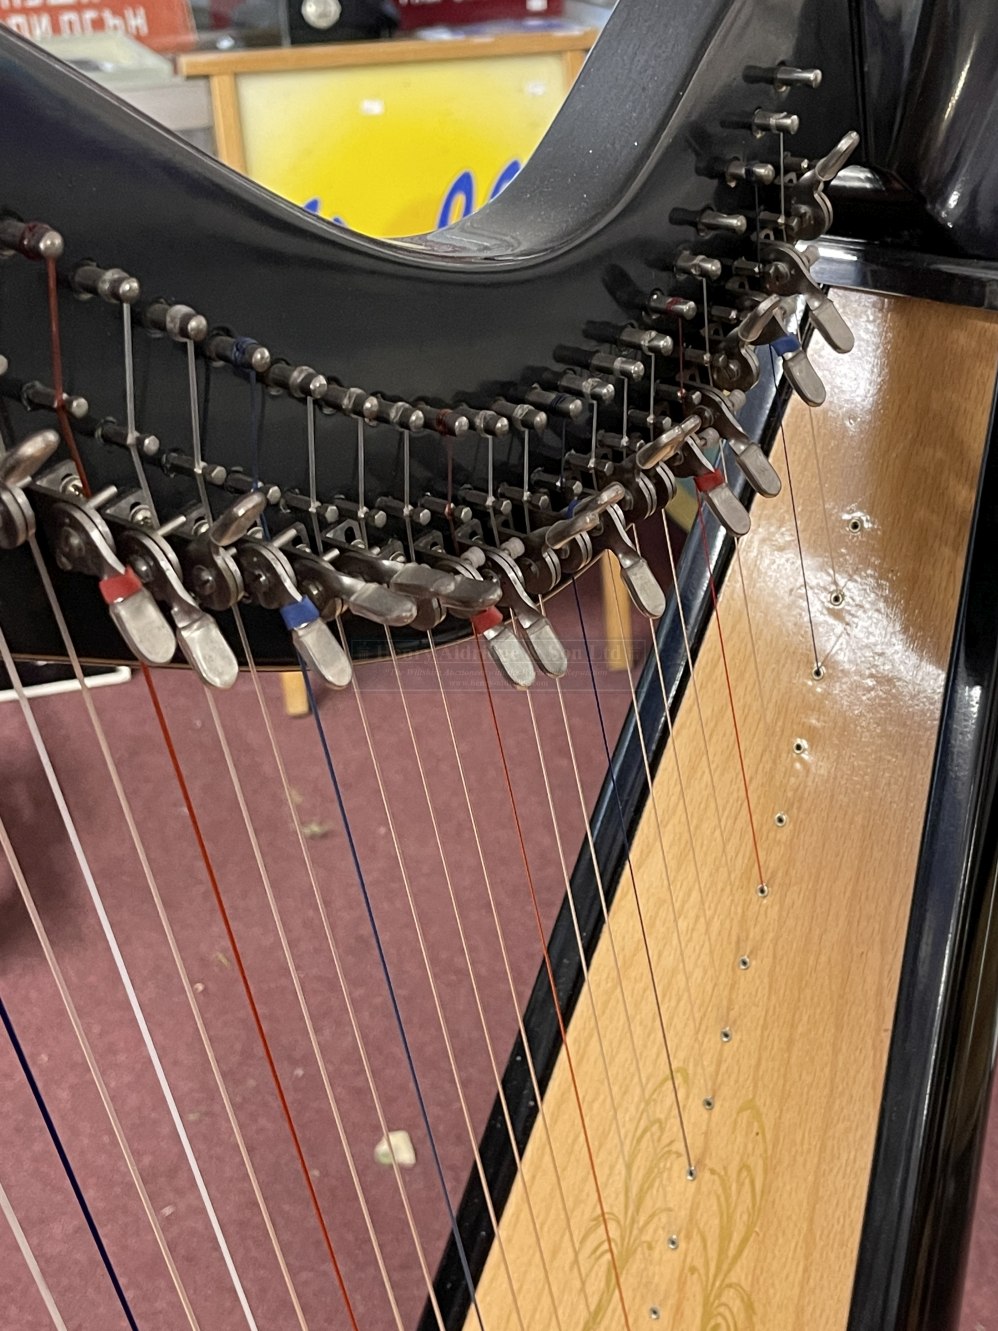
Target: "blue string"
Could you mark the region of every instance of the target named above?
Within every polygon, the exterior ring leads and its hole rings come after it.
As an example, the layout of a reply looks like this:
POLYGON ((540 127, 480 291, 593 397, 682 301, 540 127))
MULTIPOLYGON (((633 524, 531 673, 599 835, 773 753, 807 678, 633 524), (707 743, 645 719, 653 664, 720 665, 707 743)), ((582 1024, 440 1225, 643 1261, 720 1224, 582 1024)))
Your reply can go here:
POLYGON ((0 1017, 21 1068, 75 1196, 131 1331, 139 1330, 118 1277, 49 1111, 2 999, 0 997, 0 1017))
POLYGON ((311 712, 314 718, 328 774, 332 785, 358 883, 409 1071, 448 1215, 450 1226, 479 1327, 483 1331, 484 1325, 478 1303, 475 1284, 448 1191, 443 1169, 392 978, 378 928, 375 915, 328 742, 319 712, 307 668, 299 658, 311 712))

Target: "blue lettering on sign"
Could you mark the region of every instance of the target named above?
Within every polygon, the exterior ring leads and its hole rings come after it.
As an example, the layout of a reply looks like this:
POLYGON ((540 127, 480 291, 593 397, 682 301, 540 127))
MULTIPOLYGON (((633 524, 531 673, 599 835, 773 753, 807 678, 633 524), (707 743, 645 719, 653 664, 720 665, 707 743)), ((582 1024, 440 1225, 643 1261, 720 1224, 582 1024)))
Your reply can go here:
POLYGON ((499 174, 489 196, 490 200, 496 198, 512 181, 522 168, 522 164, 517 159, 513 159, 499 174))
POLYGON ((453 222, 468 216, 475 210, 475 184, 472 172, 465 170, 457 177, 444 197, 437 224, 439 229, 448 226, 453 222), (463 199, 463 209, 458 215, 454 216, 455 205, 463 199))

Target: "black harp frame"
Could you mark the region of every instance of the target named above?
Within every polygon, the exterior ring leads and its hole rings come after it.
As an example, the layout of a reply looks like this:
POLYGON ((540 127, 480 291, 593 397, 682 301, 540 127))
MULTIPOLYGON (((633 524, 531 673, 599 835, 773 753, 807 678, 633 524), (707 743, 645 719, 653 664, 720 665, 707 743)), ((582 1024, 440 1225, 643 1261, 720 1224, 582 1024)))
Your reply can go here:
MULTIPOLYGON (((627 264, 644 274, 658 255, 683 238, 656 208, 664 182, 673 204, 703 205, 710 187, 703 178, 680 182, 669 138, 680 127, 694 141, 719 108, 715 89, 736 83, 748 53, 831 67, 838 77, 820 93, 820 149, 855 122, 865 129, 871 173, 844 195, 839 221, 848 234, 903 232, 936 252, 993 260, 998 246, 988 228, 998 193, 992 163, 972 169, 977 133, 994 122, 998 105, 987 60, 966 63, 975 36, 992 51, 998 32, 985 0, 899 0, 906 21, 894 32, 889 0, 716 0, 666 13, 660 0, 620 0, 619 9, 547 140, 518 180, 493 206, 443 234, 394 247, 341 235, 192 152, 40 55, 0 37, 0 68, 14 71, 4 97, 27 100, 45 127, 43 140, 68 181, 80 180, 85 166, 61 150, 59 134, 78 108, 95 123, 98 151, 123 170, 131 153, 154 149, 150 176, 136 179, 130 205, 151 218, 159 190, 176 190, 232 247, 223 269, 199 290, 170 292, 244 323, 285 354, 341 361, 351 335, 315 321, 318 347, 301 344, 271 285, 272 327, 259 330, 253 321, 253 295, 232 277, 279 246, 292 305, 304 291, 296 274, 335 259, 350 301, 369 284, 367 316, 381 334, 393 328, 392 280, 402 269, 411 288, 435 289, 441 310, 469 308, 488 321, 502 291, 515 302, 523 272, 541 289, 559 292, 551 310, 560 319, 614 311, 591 272, 611 227, 627 264), (614 146, 610 168, 580 193, 575 165, 582 133, 614 146), (945 101, 951 108, 943 128, 930 135, 931 115, 945 101), (49 79, 60 93, 51 107, 37 98, 49 79), (938 39, 942 18, 951 21, 942 57, 938 39), (709 52, 712 78, 695 77, 709 52), (954 205, 953 181, 971 180, 954 205), (903 60, 890 58, 894 37, 903 45, 903 60), (233 202, 241 214, 225 232, 233 202)), ((989 539, 998 521, 998 426, 993 419, 965 573, 916 881, 848 1331, 941 1331, 955 1324, 990 1084, 998 998, 998 930, 991 929, 998 845, 998 604, 989 539)), ((648 791, 633 712, 622 734, 593 819, 594 838, 608 896, 613 892, 648 791)), ((422 328, 418 299, 401 311, 399 345, 383 336, 359 352, 363 375, 406 389, 405 339, 424 333, 431 358, 445 345, 437 330, 422 328)), ((549 1080, 559 1048, 550 992, 541 976, 530 998, 525 1018, 542 1086, 549 1080)), ((689 542, 680 563, 680 586, 695 647, 703 640, 711 609, 701 549, 689 542)), ((44 206, 52 183, 31 170, 33 148, 16 127, 0 131, 27 208, 60 225, 44 206)), ((580 996, 582 973, 564 903, 550 940, 565 1017, 580 996)), ((481 1148, 498 1212, 512 1185, 514 1160, 492 1113, 481 1148)), ((460 1225, 475 1273, 483 1269, 489 1246, 480 1187, 473 1178, 460 1205, 460 1225)), ((601 918, 587 849, 574 867, 572 887, 590 957, 598 942, 601 918)), ((666 738, 657 680, 646 667, 638 691, 638 716, 653 761, 660 761, 666 738)), ((439 1270, 436 1289, 450 1331, 462 1325, 470 1302, 450 1243, 439 1270)), ((28 565, 20 552, 1 561, 0 600, 5 614, 33 614, 28 565)), ((657 630, 672 704, 677 705, 688 682, 673 605, 657 630)), ((763 381, 751 396, 745 419, 771 441, 786 400, 763 381)), ((515 1046, 504 1079, 521 1147, 537 1110, 524 1095, 515 1046)), ((106 261, 132 262, 145 241, 116 219, 106 261)), ((156 276, 187 271, 182 237, 151 257, 156 276)), ((711 526, 710 550, 717 577, 730 562, 734 543, 711 526)), ((935 298, 961 298, 943 265, 933 273, 935 298)), ((448 364, 437 382, 417 386, 446 395, 454 389, 448 364)), ((51 655, 29 631, 21 651, 51 655)), ((95 214, 96 203, 78 190, 73 207, 95 214)), ((303 297, 306 317, 322 307, 309 293, 303 297)), ((876 260, 881 274, 891 270, 890 251, 876 260)))

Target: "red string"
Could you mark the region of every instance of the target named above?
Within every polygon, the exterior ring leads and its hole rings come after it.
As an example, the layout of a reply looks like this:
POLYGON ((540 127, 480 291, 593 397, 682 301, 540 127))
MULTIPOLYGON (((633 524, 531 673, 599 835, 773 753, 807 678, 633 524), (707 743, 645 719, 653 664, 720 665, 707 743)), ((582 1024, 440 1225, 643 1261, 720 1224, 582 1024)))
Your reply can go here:
POLYGON ((252 990, 210 856, 151 673, 143 663, 141 669, 150 698, 186 809, 188 816, 252 1015, 257 1032, 291 1137, 301 1170, 353 1331, 359 1331, 352 1305, 320 1205, 282 1083, 252 990))
POLYGON ((760 885, 765 883, 754 817, 751 802, 745 764, 724 640, 719 613, 717 593, 712 571, 702 506, 698 493, 697 500, 700 531, 707 568, 710 591, 716 623, 737 750, 756 864, 760 885))
POLYGON ((626 1331, 632 1331, 625 1300, 620 1272, 611 1236, 606 1209, 598 1177, 592 1145, 587 1126, 574 1064, 568 1045, 566 1028, 562 1016, 553 967, 546 939, 538 900, 512 785, 511 778, 480 639, 476 633, 475 638, 489 706, 526 877, 562 1046, 566 1059, 599 1208, 601 1220, 626 1331))
MULTIPOLYGON (((353 1308, 322 1211, 283 1086, 252 990, 213 865, 150 670, 143 662, 140 668, 160 729, 198 848, 226 934, 272 1079, 349 1319, 352 1331, 359 1331, 353 1308)), ((53 381, 60 425, 86 496, 91 493, 83 462, 73 437, 63 400, 61 351, 55 262, 47 260, 50 334, 53 381)), ((128 581, 127 573, 120 581, 128 581)))
POLYGON ((82 460, 71 426, 65 404, 64 396, 58 303, 56 260, 50 257, 46 262, 49 323, 53 383, 55 397, 55 409, 60 432, 66 444, 82 485, 84 495, 89 498, 91 491, 82 460))

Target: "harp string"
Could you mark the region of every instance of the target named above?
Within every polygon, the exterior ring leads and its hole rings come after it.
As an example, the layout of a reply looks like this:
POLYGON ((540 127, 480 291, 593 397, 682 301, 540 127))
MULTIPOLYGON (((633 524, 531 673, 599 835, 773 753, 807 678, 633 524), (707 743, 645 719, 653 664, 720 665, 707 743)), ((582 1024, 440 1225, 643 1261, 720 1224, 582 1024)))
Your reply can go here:
MULTIPOLYGON (((657 633, 653 632, 650 638, 651 646, 662 702, 667 731, 668 745, 674 763, 691 855, 705 926, 708 930, 710 917, 706 903, 706 893, 685 778, 674 727, 668 688, 666 683, 657 633)), ((638 530, 635 525, 631 530, 636 551, 643 558, 638 530)), ((629 683, 634 701, 635 715, 639 729, 641 724, 629 668, 629 683)), ((678 603, 680 593, 678 587, 674 587, 674 597, 678 603)), ((715 964, 714 979, 716 984, 719 977, 715 964)), ((670 536, 666 530, 666 540, 670 536)))
MULTIPOLYGON (((390 1142, 388 1123, 359 1024, 325 902, 322 896, 313 860, 301 827, 285 764, 279 747, 270 712, 260 682, 259 675, 239 608, 234 606, 232 612, 278 774, 285 802, 317 906, 352 1032, 383 1138, 390 1142)), ((394 1153, 390 1152, 390 1162, 430 1303, 439 1331, 445 1330, 433 1283, 400 1168, 394 1153)))
MULTIPOLYGON (((530 690, 526 690, 525 694, 533 728, 561 871, 565 886, 584 983, 584 988, 588 996, 598 1048, 608 1091, 625 1179, 629 1171, 629 1163, 620 1123, 613 1077, 610 1072, 601 1025, 598 1013, 572 890, 571 881, 558 824, 541 738, 530 690)), ((652 1119, 649 1100, 639 1058, 635 1057, 641 1112, 647 1130, 661 1144, 661 1123, 652 1119)), ((664 1176, 661 1170, 655 1170, 655 1183, 661 1199, 664 1224, 670 1209, 664 1176)))
POLYGON ((244 1167, 297 1318, 301 1331, 309 1331, 295 1287, 240 1126, 212 1043, 205 1024, 171 923, 118 769, 84 674, 36 538, 30 540, 32 555, 55 619, 106 767, 167 942, 168 947, 195 1023, 244 1167))
POLYGON ((711 564, 702 501, 697 495, 697 517, 708 576, 708 582, 724 672, 727 693, 746 808, 750 829, 753 852, 758 875, 758 886, 763 886, 766 881, 763 869, 743 749, 718 604, 718 594, 711 564))
MULTIPOLYGON (((521 1331, 525 1331, 521 1308, 481 1157, 476 1134, 469 1111, 448 1025, 443 1010, 410 880, 368 720, 354 670, 352 677, 352 689, 402 880, 404 892, 443 1041, 462 1116, 472 1149, 474 1162, 512 1301, 514 1314, 521 1331)), ((453 904, 453 888, 427 786, 426 779, 398 670, 389 629, 385 628, 396 672, 396 677, 423 788, 423 792, 435 838, 449 895, 453 904)), ((344 649, 349 654, 347 639, 341 624, 340 634, 344 649)))
POLYGON ((0 650, 34 746, 103 933, 124 991, 210 1224, 247 1326, 256 1331, 256 1323, 211 1199, 161 1060, 76 827, 12 657, 4 634, 0 630, 0 650))
POLYGON ((485 1331, 474 1280, 446 1182, 443 1167, 394 984, 392 979, 371 898, 328 741, 319 711, 307 667, 299 661, 312 715, 315 723, 324 761, 347 842, 353 868, 374 942, 407 1066, 430 1147, 435 1172, 440 1186, 457 1252, 480 1331, 485 1331))
POLYGON ((565 899, 568 905, 583 978, 583 988, 586 993, 592 1018, 598 1052, 607 1088, 619 1153, 625 1174, 627 1169, 627 1153, 619 1113, 614 1083, 609 1067, 602 1027, 590 979, 588 962, 561 837, 539 728, 530 690, 524 691, 534 737, 561 873, 566 889, 565 899))
MULTIPOLYGON (((696 1042, 696 1053, 700 1066, 705 1103, 712 1100, 700 1032, 700 1017, 693 995, 693 986, 681 932, 673 880, 669 867, 660 805, 636 692, 633 670, 629 656, 625 653, 624 661, 636 730, 655 824, 657 842, 668 892, 684 981, 696 1042)), ((710 971, 711 993, 718 986, 718 971, 702 882, 697 871, 697 878, 710 971)), ((618 628, 622 639, 625 631, 619 602, 614 598, 618 628)), ((627 840, 629 865, 631 843, 627 840)), ((696 868, 695 849, 692 857, 696 868)))
POLYGON ((204 686, 205 698, 251 848, 257 869, 268 903, 333 1118, 379 1271, 398 1331, 405 1331, 393 1287, 373 1222, 342 1117, 319 1044, 315 1025, 301 983, 286 930, 243 791, 234 760, 215 701, 208 686, 204 686))
MULTIPOLYGON (((510 993, 525 1061, 553 1169, 555 1184, 572 1251, 572 1258, 587 1314, 591 1316, 592 1308, 581 1263, 579 1243, 576 1239, 546 1109, 517 994, 506 944, 467 779, 465 768, 458 744, 432 632, 427 632, 427 638, 466 807, 471 824, 475 845, 510 993)), ((513 1132, 511 1142, 526 1195, 526 1177, 522 1172, 522 1162, 513 1132)))
MULTIPOLYGON (((141 672, 204 868, 218 909, 310 1197, 352 1330, 359 1331, 351 1302, 258 1009, 216 875, 149 666, 141 662, 141 672)), ((186 1155, 245 1318, 252 1331, 258 1330, 199 1168, 114 935, 47 755, 43 743, 39 752, 57 802, 110 949, 186 1155)), ((188 342, 188 375, 196 476, 209 521, 211 512, 205 488, 198 417, 196 368, 192 343, 188 342)), ((54 261, 48 261, 50 329, 54 381, 62 382, 60 337, 54 261)), ((22 691, 17 693, 37 747, 41 737, 34 722, 28 702, 22 691)), ((73 459, 85 492, 90 493, 85 467, 77 450, 73 459)))
POLYGON ((594 875, 603 923, 607 935, 630 1048, 641 1098, 650 1116, 650 1102, 635 1033, 632 1014, 615 934, 615 928, 606 895, 604 882, 590 822, 590 815, 583 788, 580 770, 560 680, 556 677, 554 681, 583 824, 585 829, 585 838, 594 875))
POLYGON ((475 641, 493 727, 495 734, 506 788, 512 812, 534 917, 542 952, 562 1049, 565 1057, 605 1240, 616 1292, 626 1331, 631 1331, 631 1322, 623 1287, 621 1273, 596 1164, 592 1142, 584 1110, 574 1061, 570 1049, 556 981, 543 923, 501 731, 498 720, 480 637, 476 633, 475 641))
POLYGON ((675 602, 679 619, 689 679, 693 689, 699 728, 703 745, 704 759, 709 781, 719 837, 729 884, 733 883, 734 878, 724 821, 722 815, 710 745, 708 739, 703 706, 682 599, 667 517, 663 511, 661 521, 675 594, 675 602))
POLYGON ((5 1004, 0 996, 0 1019, 24 1077, 68 1181, 127 1323, 131 1331, 139 1330, 117 1273, 47 1105, 5 1004))
POLYGON ((843 595, 835 560, 834 549, 829 522, 827 501, 826 500, 822 469, 815 425, 815 413, 813 408, 809 408, 807 413, 812 454, 814 459, 819 491, 819 497, 828 552, 833 588, 832 595, 843 595))
POLYGON ((353 1331, 359 1331, 353 1306, 317 1194, 283 1085, 251 986, 214 867, 158 695, 149 670, 143 665, 142 670, 156 717, 195 840, 226 935, 266 1061, 281 1107, 339 1290, 353 1331))
POLYGON ((122 332, 126 409, 127 444, 142 496, 157 527, 156 509, 146 473, 138 451, 135 417, 135 394, 132 331, 132 311, 130 303, 122 302, 122 332))
MULTIPOLYGON (((37 936, 54 982, 87 1065, 129 1173, 181 1304, 191 1331, 200 1331, 200 1327, 178 1269, 149 1196, 79 1016, 5 825, 0 817, 0 843, 37 936)), ((6 650, 6 640, 0 630, 0 649, 6 650)), ((8 652, 3 658, 6 666, 9 656, 8 652)))
POLYGON ((581 601, 576 583, 573 579, 572 587, 587 665, 595 701, 599 728, 626 851, 628 872, 642 946, 647 966, 658 1027, 672 1091, 688 1173, 692 1176, 695 1172, 685 1120, 680 1099, 673 1058, 662 1005, 661 997, 647 930, 647 925, 631 857, 625 817, 613 766, 612 756, 589 643, 581 601))
POLYGON ((66 1324, 57 1306, 32 1249, 14 1211, 13 1207, 0 1180, 0 1210, 8 1224, 23 1259, 29 1271, 56 1331, 67 1331, 66 1324))
MULTIPOLYGON (((386 628, 385 635, 420 778, 452 912, 458 932, 463 957, 471 985, 477 1012, 511 1148, 518 1171, 522 1171, 522 1162, 488 1026, 463 923, 431 798, 390 629, 386 628)), ((560 1329, 562 1324, 527 1180, 521 1173, 521 1184, 540 1259, 547 1292, 550 1296, 555 1322, 560 1329)), ((464 1110, 473 1147, 476 1170, 479 1174, 487 1206, 504 1264, 507 1258, 498 1220, 487 1184, 476 1135, 465 1106, 464 1110)), ((464 1107, 463 1092, 459 1092, 464 1107)))

